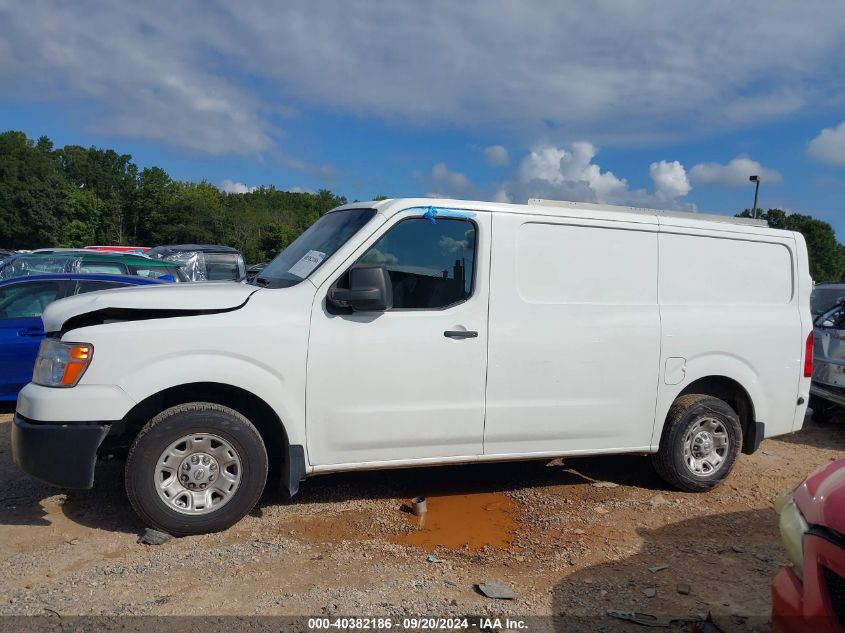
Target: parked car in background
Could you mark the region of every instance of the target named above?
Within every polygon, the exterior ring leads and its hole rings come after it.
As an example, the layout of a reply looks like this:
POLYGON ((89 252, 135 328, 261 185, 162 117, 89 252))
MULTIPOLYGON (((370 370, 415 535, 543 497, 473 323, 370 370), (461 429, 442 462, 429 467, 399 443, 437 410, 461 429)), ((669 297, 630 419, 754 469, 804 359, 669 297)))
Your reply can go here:
POLYGON ((845 283, 823 283, 815 285, 810 300, 811 314, 815 318, 834 307, 839 299, 845 298, 845 283))
POLYGON ((671 485, 689 492, 707 492, 726 478, 741 453, 754 453, 763 439, 800 429, 806 411, 812 365, 811 280, 804 237, 751 219, 547 201, 523 205, 449 200, 407 199, 349 204, 325 213, 264 269, 254 285, 229 283, 147 288, 71 298, 48 307, 43 322, 52 335, 42 346, 31 383, 19 394, 12 433, 14 461, 27 472, 58 487, 91 488, 98 451, 129 450, 124 475, 129 500, 145 524, 180 536, 226 529, 251 511, 266 486, 269 466, 289 496, 295 494, 305 476, 337 471, 618 453, 652 454, 654 469, 671 485))
POLYGON ((0 279, 6 279, 37 274, 64 273, 88 273, 129 275, 175 282, 189 281, 188 277, 177 263, 158 260, 139 255, 116 253, 104 253, 74 249, 42 251, 14 255, 0 263, 0 279))
POLYGON ((118 246, 96 245, 83 247, 85 250, 89 250, 105 252, 118 252, 127 253, 142 254, 151 249, 150 247, 128 246, 118 246))
POLYGON ((182 244, 178 245, 157 246, 146 252, 146 256, 176 263, 182 266, 191 281, 240 281, 246 278, 246 266, 242 255, 238 250, 227 246, 200 244, 182 244))
POLYGON ((845 458, 826 465, 816 471, 795 489, 781 497, 776 504, 783 544, 792 566, 783 568, 774 579, 772 586, 772 630, 778 633, 840 633, 845 631, 845 458))
POLYGON ((814 322, 814 362, 809 405, 813 412, 813 420, 822 423, 829 421, 832 413, 838 408, 845 408, 845 300, 835 300, 835 305, 817 317, 814 322))
POLYGON ((31 380, 34 361, 41 341, 45 336, 41 316, 47 305, 61 298, 102 290, 134 286, 165 283, 159 280, 135 276, 76 274, 58 274, 36 275, 0 280, 0 401, 14 401, 20 389, 31 380))
POLYGON ((251 283, 261 272, 267 266, 267 262, 262 262, 264 263, 259 263, 248 266, 246 270, 246 282, 251 283))

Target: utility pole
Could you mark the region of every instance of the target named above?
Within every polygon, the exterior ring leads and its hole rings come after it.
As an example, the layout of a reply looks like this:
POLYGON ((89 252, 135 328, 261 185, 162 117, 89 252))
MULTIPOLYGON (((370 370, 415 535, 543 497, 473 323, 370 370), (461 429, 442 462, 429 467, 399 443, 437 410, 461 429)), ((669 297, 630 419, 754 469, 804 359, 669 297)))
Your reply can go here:
POLYGON ((760 179, 758 175, 753 175, 749 177, 749 181, 756 183, 755 188, 754 203, 752 209, 752 218, 757 219, 757 210, 758 198, 760 183, 760 179))

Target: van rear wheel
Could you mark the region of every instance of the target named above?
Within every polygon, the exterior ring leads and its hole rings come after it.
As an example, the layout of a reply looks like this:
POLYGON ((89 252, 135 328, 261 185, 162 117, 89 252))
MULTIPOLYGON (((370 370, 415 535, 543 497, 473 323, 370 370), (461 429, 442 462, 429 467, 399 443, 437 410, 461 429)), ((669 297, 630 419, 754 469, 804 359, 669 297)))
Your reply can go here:
POLYGON ((722 400, 702 394, 690 394, 678 398, 673 404, 667 416, 658 452, 651 458, 656 471, 664 480, 679 489, 690 492, 701 492, 709 490, 725 479, 731 470, 741 448, 742 434, 740 423, 736 412, 722 400))
POLYGON ((177 536, 214 532, 226 529, 244 517, 258 502, 266 482, 268 461, 265 446, 256 428, 243 416, 232 409, 213 403, 196 402, 174 406, 160 413, 144 427, 133 442, 126 463, 125 482, 130 504, 145 524, 177 536))

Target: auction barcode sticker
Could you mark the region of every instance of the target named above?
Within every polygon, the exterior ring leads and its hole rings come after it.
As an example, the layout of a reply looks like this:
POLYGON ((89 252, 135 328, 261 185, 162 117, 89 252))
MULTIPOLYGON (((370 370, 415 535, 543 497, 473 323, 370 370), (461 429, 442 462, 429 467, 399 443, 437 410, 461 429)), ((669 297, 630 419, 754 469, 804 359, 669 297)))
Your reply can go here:
POLYGON ((306 277, 325 259, 326 254, 322 252, 314 250, 310 250, 295 264, 290 268, 288 272, 296 276, 304 279, 306 277))

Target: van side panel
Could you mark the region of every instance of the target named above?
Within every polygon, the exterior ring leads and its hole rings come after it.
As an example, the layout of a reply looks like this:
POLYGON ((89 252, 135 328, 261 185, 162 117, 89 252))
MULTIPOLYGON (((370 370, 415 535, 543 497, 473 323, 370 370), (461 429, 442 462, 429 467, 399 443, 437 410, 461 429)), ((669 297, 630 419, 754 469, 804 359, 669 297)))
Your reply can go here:
POLYGON ((507 214, 494 216, 491 274, 489 354, 484 450, 485 455, 510 453, 644 450, 651 441, 658 370, 660 329, 657 301, 657 222, 622 222, 507 214))
POLYGON ((677 395, 695 380, 709 376, 724 376, 735 380, 748 392, 753 404, 756 420, 764 423, 767 436, 791 432, 796 409, 796 381, 802 370, 802 328, 797 290, 795 244, 791 234, 783 233, 783 237, 761 236, 703 229, 662 227, 659 237, 660 268, 659 293, 662 326, 661 353, 662 378, 659 383, 653 446, 658 447, 667 412, 677 395))

